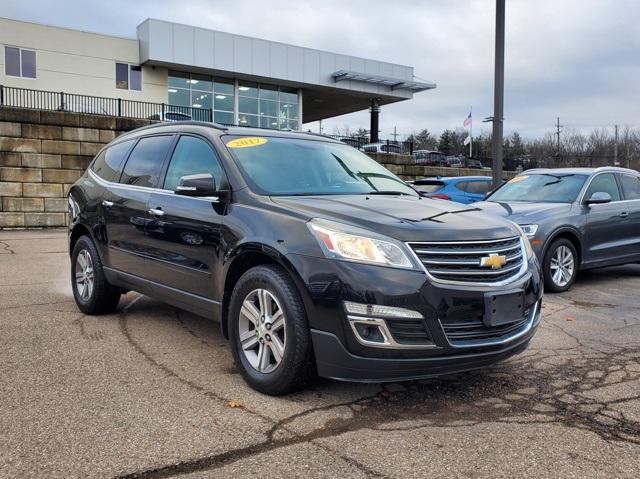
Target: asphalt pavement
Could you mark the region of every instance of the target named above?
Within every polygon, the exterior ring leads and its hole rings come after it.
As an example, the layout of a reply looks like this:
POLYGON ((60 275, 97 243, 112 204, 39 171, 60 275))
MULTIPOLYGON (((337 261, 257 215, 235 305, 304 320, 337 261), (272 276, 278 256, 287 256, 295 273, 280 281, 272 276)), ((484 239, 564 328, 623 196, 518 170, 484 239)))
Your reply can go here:
POLYGON ((116 314, 96 317, 85 316, 75 307, 69 284, 69 263, 65 230, 0 231, 0 478, 143 477, 229 478, 234 477, 286 478, 349 477, 397 478, 640 477, 640 264, 583 272, 571 292, 545 296, 542 324, 528 351, 492 368, 439 379, 388 384, 351 384, 318 379, 309 390, 276 399, 252 391, 240 377, 217 324, 132 292, 124 296, 116 314))

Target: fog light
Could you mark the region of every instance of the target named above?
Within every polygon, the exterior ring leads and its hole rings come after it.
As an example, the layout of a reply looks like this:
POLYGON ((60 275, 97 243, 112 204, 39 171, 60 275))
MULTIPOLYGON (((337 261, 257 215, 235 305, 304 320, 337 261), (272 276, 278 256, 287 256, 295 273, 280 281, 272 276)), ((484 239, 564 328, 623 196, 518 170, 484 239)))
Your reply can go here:
POLYGON ((354 314, 364 316, 368 316, 386 318, 403 318, 422 319, 423 315, 419 312, 403 308, 380 305, 376 305, 366 304, 344 301, 344 307, 348 314, 354 314))
POLYGON ((384 343, 385 341, 385 337, 378 325, 373 325, 354 322, 354 326, 357 332, 361 338, 365 341, 369 342, 384 343))

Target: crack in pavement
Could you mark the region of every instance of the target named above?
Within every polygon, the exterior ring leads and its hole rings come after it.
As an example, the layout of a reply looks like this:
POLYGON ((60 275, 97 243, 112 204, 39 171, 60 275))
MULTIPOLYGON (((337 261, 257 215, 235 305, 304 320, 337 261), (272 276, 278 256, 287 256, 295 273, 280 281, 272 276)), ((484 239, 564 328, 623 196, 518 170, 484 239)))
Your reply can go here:
MULTIPOLYGON (((34 306, 51 306, 61 304, 69 303, 74 300, 68 299, 63 301, 53 301, 41 303, 31 303, 23 305, 17 305, 13 306, 3 307, 1 311, 5 311, 19 309, 28 308, 34 306)), ((62 312, 68 312, 67 310, 62 312)))
POLYGON ((6 241, 0 240, 0 245, 3 246, 3 250, 5 251, 0 251, 0 254, 16 254, 16 253, 10 246, 6 241))
MULTIPOLYGON (((294 431, 287 428, 282 424, 286 420, 277 421, 270 417, 249 408, 243 405, 240 409, 244 412, 258 417, 272 424, 266 440, 256 444, 218 454, 151 469, 124 474, 115 477, 119 479, 142 478, 163 478, 186 473, 217 468, 253 455, 296 444, 309 443, 313 440, 336 435, 332 432, 319 430, 312 434, 300 435, 294 431), (283 430, 292 436, 275 441, 271 440, 273 433, 277 430, 283 430)), ((129 303, 121 310, 119 318, 120 330, 131 346, 155 367, 161 370, 168 376, 176 379, 190 388, 195 390, 214 400, 226 404, 229 399, 198 384, 182 377, 165 365, 157 361, 149 354, 133 339, 126 325, 126 316, 129 311, 142 296, 138 296, 129 303)), ((387 476, 369 468, 356 460, 339 454, 337 455, 370 477, 385 479, 387 476)), ((193 330, 189 329, 176 312, 176 316, 186 330, 196 338, 201 339, 193 330)), ((313 445, 333 454, 336 453, 322 444, 313 443, 313 445)), ((313 412, 326 408, 322 407, 306 411, 313 412)), ((207 341, 203 341, 205 345, 210 345, 207 341)))
MULTIPOLYGON (((199 471, 214 470, 243 459, 285 447, 308 443, 349 462, 369 477, 385 477, 382 473, 375 471, 343 453, 332 449, 320 441, 365 429, 376 431, 412 431, 431 427, 446 428, 460 428, 489 423, 534 425, 551 423, 594 433, 605 441, 640 445, 640 423, 613 407, 640 400, 640 395, 608 400, 599 400, 587 394, 601 388, 629 384, 640 381, 640 346, 625 347, 601 342, 608 350, 595 348, 557 324, 547 321, 542 326, 550 326, 576 341, 576 347, 562 348, 562 356, 554 349, 531 349, 528 354, 484 370, 460 374, 453 377, 407 382, 381 391, 377 394, 352 401, 323 405, 289 416, 278 421, 244 407, 243 411, 261 417, 272 424, 265 441, 245 447, 117 476, 118 479, 139 478, 163 478, 199 471), (347 407, 351 417, 330 417, 322 426, 303 433, 297 432, 295 425, 315 414, 347 407), (389 426, 400 421, 409 421, 415 424, 394 428, 389 426), (285 437, 275 437, 286 432, 285 437)), ((153 365, 197 391, 219 401, 228 401, 223 396, 181 376, 167 366, 157 361, 132 338, 126 327, 126 315, 134 303, 130 303, 120 316, 121 330, 131 344, 153 365)), ((186 331, 207 345, 211 344, 186 325, 176 314, 186 331)))

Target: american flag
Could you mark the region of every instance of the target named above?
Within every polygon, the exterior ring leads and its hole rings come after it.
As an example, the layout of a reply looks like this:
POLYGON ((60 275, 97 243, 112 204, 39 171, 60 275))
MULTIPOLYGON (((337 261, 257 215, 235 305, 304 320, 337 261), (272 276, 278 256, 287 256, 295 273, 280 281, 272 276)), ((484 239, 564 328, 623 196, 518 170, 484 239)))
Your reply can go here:
POLYGON ((468 116, 465 119, 463 123, 463 126, 466 127, 470 126, 472 123, 472 113, 470 112, 468 116))

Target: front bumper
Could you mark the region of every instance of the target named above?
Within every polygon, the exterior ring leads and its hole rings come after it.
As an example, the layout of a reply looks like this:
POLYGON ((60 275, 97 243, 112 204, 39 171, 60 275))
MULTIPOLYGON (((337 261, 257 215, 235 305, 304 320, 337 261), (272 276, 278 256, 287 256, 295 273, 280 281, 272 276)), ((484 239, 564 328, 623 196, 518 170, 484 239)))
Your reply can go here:
POLYGON ((491 349, 484 348, 477 351, 472 348, 467 348, 456 353, 437 357, 411 358, 375 358, 359 356, 349 352, 334 334, 316 330, 311 330, 314 351, 322 351, 316 358, 318 372, 320 376, 338 380, 358 382, 383 382, 427 378, 482 368, 503 360, 522 352, 526 349, 541 319, 538 307, 526 331, 498 344, 494 344, 491 349))
MULTIPOLYGON (((542 278, 537 260, 531 259, 525 274, 506 286, 492 288, 469 285, 445 285, 430 281, 423 272, 402 270, 293 254, 287 257, 298 274, 311 330, 319 376, 354 381, 386 381, 429 377, 480 368, 505 359, 524 350, 535 333, 541 317, 542 278), (352 326, 353 317, 345 312, 344 301, 402 308, 421 313, 426 339, 413 343, 394 341, 383 347, 368 344, 357 336, 352 326), (486 292, 501 292, 508 288, 523 291, 526 314, 521 323, 510 329, 480 331, 483 335, 477 340, 458 340, 454 328, 466 327, 466 321, 477 325, 484 314, 486 292)), ((405 326, 400 318, 390 330, 393 335, 405 326)))

